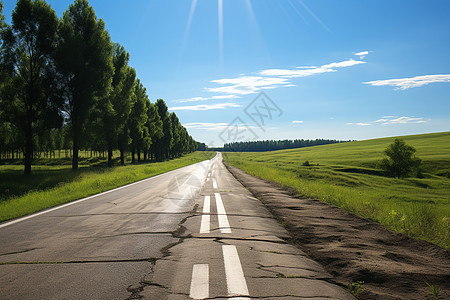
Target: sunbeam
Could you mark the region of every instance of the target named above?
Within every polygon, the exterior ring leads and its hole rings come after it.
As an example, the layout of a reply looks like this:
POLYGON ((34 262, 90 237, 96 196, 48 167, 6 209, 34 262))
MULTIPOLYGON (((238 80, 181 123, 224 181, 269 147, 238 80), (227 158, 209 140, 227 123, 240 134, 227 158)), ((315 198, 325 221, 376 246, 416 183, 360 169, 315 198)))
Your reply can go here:
POLYGON ((288 2, 295 11, 308 26, 310 25, 305 18, 297 8, 292 2, 291 0, 288 0, 288 2))
POLYGON ((183 55, 185 47, 189 36, 191 24, 193 19, 196 7, 197 1, 198 0, 192 0, 192 2, 189 14, 188 21, 186 27, 182 45, 181 50, 181 56, 183 55))
POLYGON ((302 0, 298 0, 298 1, 316 21, 320 23, 324 28, 325 29, 332 34, 334 34, 320 19, 320 18, 315 15, 312 11, 302 0))

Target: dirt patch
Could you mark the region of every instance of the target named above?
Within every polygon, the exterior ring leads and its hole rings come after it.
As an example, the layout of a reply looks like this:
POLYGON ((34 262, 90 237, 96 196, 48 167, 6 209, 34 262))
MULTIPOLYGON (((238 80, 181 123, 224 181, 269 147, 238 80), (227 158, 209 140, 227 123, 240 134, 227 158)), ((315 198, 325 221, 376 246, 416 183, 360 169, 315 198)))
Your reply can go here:
POLYGON ((440 299, 450 299, 450 256, 449 252, 435 245, 400 234, 389 230, 377 223, 346 212, 334 206, 318 201, 310 199, 302 199, 295 197, 293 192, 282 188, 277 184, 253 177, 239 169, 225 164, 230 171, 236 178, 268 207, 292 235, 292 242, 312 258, 324 266, 326 270, 334 276, 337 283, 346 286, 350 283, 358 281, 364 281, 365 292, 359 297, 363 299, 437 299, 428 294, 432 291, 425 282, 438 287, 440 299))

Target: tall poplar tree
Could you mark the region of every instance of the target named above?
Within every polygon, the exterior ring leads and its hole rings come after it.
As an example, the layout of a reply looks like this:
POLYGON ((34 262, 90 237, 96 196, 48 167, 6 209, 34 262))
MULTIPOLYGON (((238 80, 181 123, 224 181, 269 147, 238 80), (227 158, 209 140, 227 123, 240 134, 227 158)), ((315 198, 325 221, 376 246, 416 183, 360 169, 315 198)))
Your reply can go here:
POLYGON ((147 120, 147 111, 146 102, 149 101, 145 88, 142 84, 139 79, 137 79, 135 85, 134 95, 133 95, 131 112, 129 118, 128 123, 128 127, 130 132, 131 144, 131 148, 132 162, 135 163, 135 153, 139 154, 138 155, 138 160, 140 160, 140 152, 143 147, 144 141, 144 126, 147 120))
POLYGON ((76 0, 63 15, 59 29, 59 42, 57 52, 57 65, 60 76, 60 88, 64 97, 64 110, 67 114, 72 130, 73 150, 72 169, 78 169, 78 152, 82 142, 83 128, 87 120, 88 114, 97 99, 104 97, 109 91, 113 74, 113 46, 103 20, 96 17, 94 9, 90 6, 87 0, 76 0))
POLYGON ((169 154, 173 139, 172 134, 172 130, 171 121, 166 103, 162 99, 158 99, 155 104, 163 125, 162 127, 163 135, 162 137, 156 140, 156 146, 157 160, 161 160, 165 158, 169 158, 169 154))
POLYGON ((54 68, 53 60, 58 22, 56 14, 46 2, 41 0, 19 0, 12 14, 12 26, 3 30, 2 55, 8 61, 4 61, 5 70, 9 71, 8 78, 2 82, 2 108, 8 121, 16 125, 22 133, 25 140, 24 174, 31 174, 31 167, 33 155, 33 139, 38 121, 47 127, 59 123, 58 103, 52 95, 52 87, 54 80, 54 68))
POLYGON ((124 164, 124 153, 126 145, 122 142, 119 146, 119 135, 124 134, 125 126, 129 116, 131 107, 131 97, 134 91, 135 80, 136 74, 135 70, 128 65, 129 59, 129 53, 120 44, 114 44, 114 54, 113 58, 114 74, 112 80, 110 93, 104 98, 99 106, 101 108, 100 115, 102 122, 102 130, 106 142, 108 154, 108 165, 112 166, 112 159, 113 149, 119 148, 121 155, 121 163, 124 164))

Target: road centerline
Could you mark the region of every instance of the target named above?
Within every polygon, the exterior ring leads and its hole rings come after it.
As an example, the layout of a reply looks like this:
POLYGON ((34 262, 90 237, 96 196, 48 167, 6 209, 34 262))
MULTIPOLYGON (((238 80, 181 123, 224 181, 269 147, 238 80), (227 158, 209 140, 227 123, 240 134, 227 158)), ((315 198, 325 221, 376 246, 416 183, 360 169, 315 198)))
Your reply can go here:
MULTIPOLYGON (((234 245, 223 245, 222 247, 226 277, 228 293, 228 296, 249 296, 249 292, 247 286, 243 271, 240 261, 236 246, 234 245)), ((239 299, 249 299, 251 298, 241 297, 239 299)), ((236 297, 232 299, 237 299, 236 297)))
POLYGON ((209 297, 209 264, 194 264, 193 266, 191 283, 190 290, 190 297, 194 299, 203 299, 209 297))
POLYGON ((214 178, 212 178, 213 188, 216 189, 218 188, 216 179, 214 178))
POLYGON ((221 233, 232 233, 229 223, 224 205, 220 194, 218 193, 213 194, 215 195, 217 211, 219 227, 221 233))
POLYGON ((200 233, 210 233, 210 196, 204 196, 203 214, 202 217, 201 222, 200 233))

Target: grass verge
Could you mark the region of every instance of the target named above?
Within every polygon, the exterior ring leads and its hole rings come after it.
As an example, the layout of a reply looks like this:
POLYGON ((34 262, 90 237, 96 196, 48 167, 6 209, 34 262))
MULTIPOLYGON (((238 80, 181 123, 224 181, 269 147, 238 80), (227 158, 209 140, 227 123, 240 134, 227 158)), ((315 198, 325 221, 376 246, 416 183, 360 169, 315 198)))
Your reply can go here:
POLYGON ((33 175, 29 177, 23 176, 23 166, 8 165, 0 166, 0 174, 2 194, 0 205, 0 222, 19 217, 105 191, 150 177, 211 158, 215 155, 215 152, 195 152, 182 157, 164 162, 146 163, 114 167, 114 168, 85 166, 74 172, 69 166, 33 166, 33 175))
POLYGON ((224 153, 224 159, 230 164, 241 169, 254 176, 279 183, 283 186, 292 188, 298 192, 299 196, 316 199, 332 204, 363 217, 371 219, 395 231, 431 242, 446 249, 450 249, 450 180, 448 175, 450 168, 450 132, 400 137, 417 149, 417 156, 423 160, 423 178, 408 178, 404 180, 384 177, 376 167, 377 162, 382 159, 382 152, 395 138, 389 138, 312 147, 259 153, 224 153), (310 165, 304 165, 307 160, 310 165))

